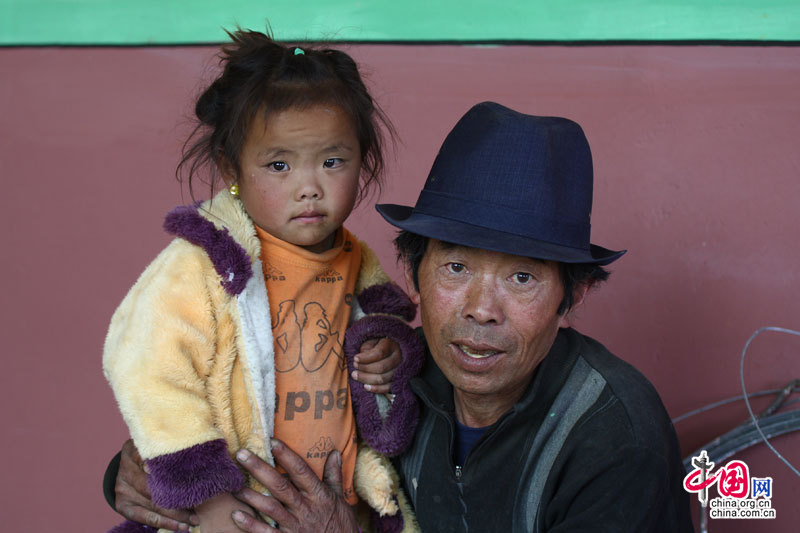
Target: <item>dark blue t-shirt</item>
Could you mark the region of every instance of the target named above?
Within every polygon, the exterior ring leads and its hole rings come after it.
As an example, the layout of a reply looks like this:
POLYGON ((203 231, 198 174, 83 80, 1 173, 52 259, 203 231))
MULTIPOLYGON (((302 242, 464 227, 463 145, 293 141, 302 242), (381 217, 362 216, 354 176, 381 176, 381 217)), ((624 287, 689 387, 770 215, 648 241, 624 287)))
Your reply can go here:
POLYGON ((457 466, 463 466, 467 455, 474 445, 487 430, 489 426, 477 428, 467 427, 456 420, 456 433, 455 438, 454 461, 457 466))

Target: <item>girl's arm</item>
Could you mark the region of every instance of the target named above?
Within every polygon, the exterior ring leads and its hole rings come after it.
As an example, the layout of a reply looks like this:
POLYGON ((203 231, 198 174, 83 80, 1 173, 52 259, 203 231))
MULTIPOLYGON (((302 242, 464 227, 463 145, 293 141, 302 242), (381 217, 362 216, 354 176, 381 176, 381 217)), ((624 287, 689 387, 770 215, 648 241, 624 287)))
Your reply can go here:
POLYGON ((202 533, 238 533, 241 531, 235 524, 232 518, 233 511, 241 511, 255 518, 256 514, 250 506, 238 500, 230 493, 221 493, 216 496, 212 497, 196 507, 195 511, 199 518, 199 525, 202 533))
POLYGON ((211 290, 223 290, 212 283, 216 278, 211 261, 196 247, 183 240, 174 240, 148 267, 114 313, 104 347, 103 368, 133 438, 149 469, 148 488, 156 505, 171 509, 191 508, 220 493, 235 491, 243 486, 244 476, 230 456, 222 432, 216 427, 212 408, 207 398, 206 377, 217 353, 216 316, 203 310, 211 308, 211 290))

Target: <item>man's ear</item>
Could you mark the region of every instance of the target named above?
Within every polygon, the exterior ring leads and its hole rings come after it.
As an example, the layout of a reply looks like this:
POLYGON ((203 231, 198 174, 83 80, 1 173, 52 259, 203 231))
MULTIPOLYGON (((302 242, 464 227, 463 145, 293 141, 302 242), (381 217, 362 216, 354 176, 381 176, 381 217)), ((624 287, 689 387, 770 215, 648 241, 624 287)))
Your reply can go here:
POLYGON ((586 283, 582 283, 575 288, 573 292, 573 304, 572 308, 575 308, 579 306, 583 303, 590 286, 586 283))
POLYGON ((411 268, 407 263, 404 263, 404 276, 406 285, 406 289, 408 294, 410 298, 416 305, 420 305, 420 298, 419 291, 416 289, 411 268))
POLYGON ((583 303, 590 286, 590 285, 583 283, 573 289, 573 303, 569 310, 560 317, 559 324, 559 328, 566 328, 571 327, 569 318, 574 309, 578 307, 583 303))

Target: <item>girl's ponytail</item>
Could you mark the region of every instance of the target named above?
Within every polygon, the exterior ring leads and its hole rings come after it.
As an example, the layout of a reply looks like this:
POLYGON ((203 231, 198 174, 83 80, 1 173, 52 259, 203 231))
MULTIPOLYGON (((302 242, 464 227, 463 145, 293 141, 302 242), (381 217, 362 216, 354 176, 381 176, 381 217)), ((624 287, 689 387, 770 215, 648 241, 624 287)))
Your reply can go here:
POLYGON ((272 115, 293 107, 307 108, 316 105, 332 105, 340 108, 352 118, 359 141, 362 159, 362 171, 359 199, 374 185, 380 188, 383 168, 383 132, 394 138, 394 129, 386 116, 374 102, 361 78, 356 62, 347 53, 332 49, 318 49, 304 45, 300 54, 294 46, 288 47, 274 41, 269 34, 239 29, 228 33, 232 41, 222 46, 220 57, 222 72, 198 98, 195 105, 196 126, 184 145, 181 160, 176 170, 176 177, 181 182, 186 178, 192 198, 192 183, 202 168, 208 171, 208 181, 212 194, 223 171, 235 178, 239 168, 239 158, 247 137, 250 121, 259 113, 263 113, 266 120, 272 115))

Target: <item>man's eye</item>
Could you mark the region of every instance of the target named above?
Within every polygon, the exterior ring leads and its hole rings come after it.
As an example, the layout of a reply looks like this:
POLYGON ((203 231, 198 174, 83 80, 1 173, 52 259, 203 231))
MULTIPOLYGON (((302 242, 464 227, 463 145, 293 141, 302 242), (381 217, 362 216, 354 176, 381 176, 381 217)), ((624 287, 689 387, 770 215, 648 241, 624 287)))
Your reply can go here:
POLYGON ((528 284, 533 278, 531 274, 523 272, 520 272, 513 274, 512 278, 516 282, 520 284, 528 284))
POLYGON ((288 170, 288 164, 282 161, 274 161, 265 166, 270 169, 277 172, 282 172, 288 170))
POLYGON ((326 168, 336 168, 342 165, 344 161, 340 158, 329 158, 324 161, 323 166, 326 168))
POLYGON ((463 272, 466 268, 463 264, 452 262, 446 265, 446 266, 448 270, 449 271, 453 273, 459 273, 463 272))

